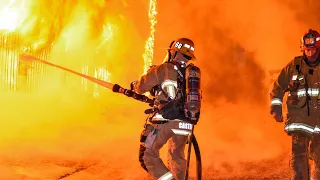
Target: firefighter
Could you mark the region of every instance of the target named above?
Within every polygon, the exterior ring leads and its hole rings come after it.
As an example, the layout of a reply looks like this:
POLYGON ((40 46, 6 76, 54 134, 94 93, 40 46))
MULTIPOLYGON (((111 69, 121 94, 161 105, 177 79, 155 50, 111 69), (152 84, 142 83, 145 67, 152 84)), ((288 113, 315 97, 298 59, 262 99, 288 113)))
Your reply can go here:
POLYGON ((282 106, 284 95, 287 95, 286 105, 287 113, 285 117, 285 125, 284 130, 292 139, 292 158, 290 163, 292 174, 294 180, 310 180, 310 171, 309 160, 313 160, 315 167, 315 169, 312 175, 314 179, 320 180, 320 133, 319 129, 320 121, 320 96, 319 92, 320 84, 320 68, 319 64, 320 58, 320 35, 317 31, 310 29, 304 35, 301 39, 301 49, 302 55, 296 57, 283 68, 274 83, 273 88, 270 94, 271 98, 271 106, 270 111, 274 118, 278 122, 283 122, 282 110, 282 106))
POLYGON ((194 51, 194 45, 193 41, 187 38, 179 38, 170 44, 167 55, 163 63, 159 65, 152 66, 145 75, 142 76, 139 81, 135 81, 131 83, 131 90, 140 94, 148 92, 155 97, 155 105, 149 118, 141 135, 139 154, 139 160, 143 169, 147 171, 154 179, 165 180, 169 179, 184 180, 186 165, 186 161, 184 151, 187 141, 194 124, 186 121, 186 116, 184 110, 184 102, 185 94, 183 84, 185 69, 191 60, 195 60, 194 51), (168 141, 168 166, 165 165, 159 156, 159 151, 168 141))

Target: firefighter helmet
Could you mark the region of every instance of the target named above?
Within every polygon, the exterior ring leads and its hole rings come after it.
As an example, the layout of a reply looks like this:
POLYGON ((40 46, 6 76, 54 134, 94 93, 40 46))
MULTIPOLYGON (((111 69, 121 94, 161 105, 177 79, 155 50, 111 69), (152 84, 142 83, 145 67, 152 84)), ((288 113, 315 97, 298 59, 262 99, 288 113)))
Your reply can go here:
POLYGON ((190 60, 194 60, 196 59, 194 55, 194 43, 191 39, 185 38, 179 38, 179 39, 172 41, 172 43, 170 45, 168 50, 173 50, 173 51, 182 53, 185 57, 186 59, 190 60))
POLYGON ((320 36, 319 32, 315 31, 317 30, 310 29, 302 36, 301 40, 300 44, 301 43, 300 47, 301 51, 308 49, 319 48, 320 48, 320 36))

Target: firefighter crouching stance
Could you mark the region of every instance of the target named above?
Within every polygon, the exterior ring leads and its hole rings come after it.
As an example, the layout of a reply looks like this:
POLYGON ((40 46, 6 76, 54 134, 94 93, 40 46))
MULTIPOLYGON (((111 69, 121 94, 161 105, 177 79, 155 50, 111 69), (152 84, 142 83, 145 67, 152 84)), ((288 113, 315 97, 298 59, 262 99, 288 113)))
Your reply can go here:
POLYGON ((313 173, 313 179, 320 180, 320 101, 319 86, 320 80, 320 68, 319 64, 320 58, 320 35, 317 31, 309 29, 301 39, 301 50, 304 55, 295 57, 287 66, 283 68, 274 84, 271 94, 271 113, 277 122, 283 122, 282 111, 282 101, 285 93, 287 92, 287 101, 286 103, 288 112, 286 117, 285 130, 292 138, 292 158, 290 164, 292 171, 293 180, 310 180, 310 174, 309 159, 314 160, 315 170, 313 173))
POLYGON ((186 106, 193 108, 195 115, 198 119, 200 115, 200 101, 201 97, 200 92, 200 69, 192 64, 188 64, 191 60, 195 60, 194 51, 194 45, 193 41, 187 38, 180 38, 171 43, 166 57, 164 63, 150 68, 146 74, 141 77, 139 81, 135 81, 131 83, 131 88, 134 92, 142 94, 149 91, 151 95, 155 97, 155 104, 153 108, 145 111, 149 114, 149 118, 141 135, 139 154, 139 160, 142 166, 154 179, 165 180, 171 179, 180 180, 184 180, 186 168, 186 161, 184 152, 187 141, 193 127, 198 121, 188 121, 191 112, 186 111, 186 106), (163 162, 159 156, 159 151, 168 141, 168 168, 163 162), (199 88, 191 91, 185 88, 188 82, 198 86, 199 88), (188 74, 193 77, 186 83, 185 76, 188 74), (193 104, 187 103, 193 101, 193 104))

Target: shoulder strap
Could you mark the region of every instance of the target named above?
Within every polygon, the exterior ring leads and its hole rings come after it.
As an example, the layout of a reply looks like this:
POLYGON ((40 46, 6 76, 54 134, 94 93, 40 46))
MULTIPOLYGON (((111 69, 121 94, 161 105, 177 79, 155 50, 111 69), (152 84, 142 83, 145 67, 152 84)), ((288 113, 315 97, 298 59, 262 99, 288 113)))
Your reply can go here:
MULTIPOLYGON (((177 72, 179 76, 177 79, 178 81, 177 83, 178 87, 177 86, 179 92, 179 88, 181 88, 181 82, 179 82, 180 79, 184 79, 185 75, 183 70, 176 62, 172 61, 168 62, 164 62, 166 63, 170 63, 174 65, 174 68, 177 72)), ((159 87, 160 90, 163 94, 168 100, 169 101, 173 100, 174 99, 170 99, 167 93, 162 89, 161 84, 159 87)))
POLYGON ((294 64, 295 68, 299 75, 301 72, 301 63, 303 59, 303 56, 296 56, 294 59, 294 64))

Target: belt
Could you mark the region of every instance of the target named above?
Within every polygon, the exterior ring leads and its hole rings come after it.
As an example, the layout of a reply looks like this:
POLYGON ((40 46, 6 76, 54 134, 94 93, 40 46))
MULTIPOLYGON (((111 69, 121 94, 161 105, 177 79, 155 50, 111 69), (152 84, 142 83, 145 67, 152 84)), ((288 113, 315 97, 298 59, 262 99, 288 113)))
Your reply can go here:
POLYGON ((150 123, 155 124, 164 124, 170 122, 167 120, 163 120, 165 121, 150 121, 150 123))

